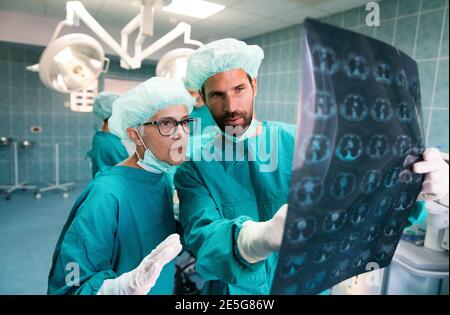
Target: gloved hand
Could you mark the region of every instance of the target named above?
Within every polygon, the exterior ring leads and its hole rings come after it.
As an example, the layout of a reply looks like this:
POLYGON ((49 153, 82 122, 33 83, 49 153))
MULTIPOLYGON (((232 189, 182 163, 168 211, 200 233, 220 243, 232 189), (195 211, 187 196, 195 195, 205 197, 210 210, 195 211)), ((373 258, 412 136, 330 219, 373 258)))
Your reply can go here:
POLYGON ((145 295, 149 293, 151 289, 155 284, 163 267, 178 255, 182 248, 180 241, 180 236, 177 234, 172 234, 157 246, 149 255, 144 258, 137 268, 114 279, 105 280, 102 285, 97 294, 100 295, 145 295))
POLYGON ((447 195, 449 191, 449 166, 442 157, 438 149, 434 148, 427 148, 423 154, 423 161, 417 162, 413 165, 414 172, 421 174, 425 174, 425 178, 422 187, 421 196, 423 200, 434 200, 441 199, 447 195))
POLYGON ((288 205, 285 204, 276 212, 272 219, 264 222, 257 222, 249 220, 244 222, 238 236, 237 244, 239 252, 244 259, 251 263, 255 263, 265 259, 273 252, 280 249, 281 245, 285 222, 287 214, 288 205))

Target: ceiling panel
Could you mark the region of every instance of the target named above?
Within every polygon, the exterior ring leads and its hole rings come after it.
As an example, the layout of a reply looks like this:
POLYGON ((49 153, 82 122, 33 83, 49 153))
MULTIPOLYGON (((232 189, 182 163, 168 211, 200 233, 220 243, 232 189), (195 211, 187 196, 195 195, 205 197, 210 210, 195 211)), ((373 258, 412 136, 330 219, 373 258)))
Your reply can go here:
POLYGON ((40 16, 45 16, 44 6, 45 0, 37 0, 33 1, 25 0, 13 0, 15 1, 7 0, 0 0, 0 10, 12 11, 21 12, 33 15, 40 16))
POLYGON ((251 26, 252 29, 256 29, 263 33, 269 32, 284 28, 289 26, 293 24, 287 22, 273 19, 266 19, 265 21, 258 23, 255 24, 251 26))
POLYGON ((226 8, 226 9, 208 18, 208 20, 213 20, 219 23, 227 23, 241 26, 245 26, 263 21, 267 18, 265 17, 256 15, 230 8, 226 8))
POLYGON ((306 17, 317 18, 324 17, 322 16, 328 15, 328 13, 324 11, 312 8, 306 7, 302 7, 302 8, 294 10, 294 11, 283 14, 276 17, 280 20, 281 20, 295 24, 298 24, 303 22, 306 17))
POLYGON ((274 1, 272 0, 243 0, 233 5, 232 4, 231 8, 263 16, 268 17, 273 17, 286 12, 299 8, 301 6, 293 0, 274 1))

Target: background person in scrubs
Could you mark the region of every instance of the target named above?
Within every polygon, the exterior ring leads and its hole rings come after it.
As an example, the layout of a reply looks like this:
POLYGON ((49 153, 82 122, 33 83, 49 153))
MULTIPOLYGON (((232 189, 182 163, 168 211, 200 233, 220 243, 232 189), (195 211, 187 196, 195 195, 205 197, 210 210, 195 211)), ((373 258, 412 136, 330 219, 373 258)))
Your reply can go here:
POLYGON ((112 105, 114 101, 118 99, 120 95, 110 92, 105 91, 100 93, 94 98, 93 111, 103 122, 101 130, 97 131, 92 141, 92 149, 86 155, 91 159, 92 173, 92 177, 95 177, 98 171, 105 166, 112 166, 117 164, 129 157, 129 155, 125 147, 118 136, 111 133, 109 129, 108 122, 112 112, 112 105))
MULTIPOLYGON (((188 58, 187 79, 203 98, 222 133, 215 140, 244 143, 250 153, 260 152, 261 146, 267 145, 271 156, 277 159, 278 165, 271 171, 262 171, 262 161, 249 159, 247 153, 242 160, 199 160, 186 162, 178 168, 174 179, 180 201, 180 220, 183 227, 186 246, 197 257, 197 271, 206 282, 205 293, 214 294, 269 294, 276 268, 287 211, 288 194, 292 172, 292 162, 295 144, 296 126, 274 122, 258 122, 254 115, 254 101, 257 91, 257 72, 263 56, 262 48, 232 39, 223 39, 206 45, 198 49, 188 58), (274 146, 260 141, 270 135, 276 139, 274 146)), ((424 152, 424 162, 415 164, 414 171, 426 174, 423 191, 428 196, 436 197, 448 191, 448 166, 434 149, 424 152)), ((410 222, 423 216, 422 208, 418 207, 410 222)))
POLYGON ((114 102, 113 113, 109 122, 112 131, 123 139, 130 139, 136 146, 136 151, 133 156, 116 166, 103 168, 88 185, 76 201, 57 243, 49 276, 48 294, 149 294, 172 294, 174 285, 174 265, 173 260, 181 250, 180 238, 175 233, 175 221, 173 213, 173 193, 171 175, 175 166, 184 161, 180 158, 189 138, 190 126, 192 120, 189 116, 194 101, 179 81, 154 77, 131 90, 114 102))

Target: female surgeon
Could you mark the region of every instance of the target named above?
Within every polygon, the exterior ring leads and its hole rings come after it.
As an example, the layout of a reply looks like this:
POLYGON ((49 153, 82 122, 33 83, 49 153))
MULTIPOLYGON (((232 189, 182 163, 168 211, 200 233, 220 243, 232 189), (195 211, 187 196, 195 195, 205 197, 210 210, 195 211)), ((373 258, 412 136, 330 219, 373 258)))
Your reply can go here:
POLYGON ((195 100, 188 93, 181 82, 170 79, 153 77, 130 91, 114 102, 112 115, 109 121, 109 127, 113 133, 124 139, 131 140, 136 146, 136 152, 132 157, 115 166, 103 168, 88 185, 76 201, 57 243, 49 276, 48 294, 172 294, 174 283, 174 265, 173 260, 181 250, 179 235, 175 234, 175 223, 173 213, 172 173, 175 166, 181 163, 193 120, 189 115, 195 100))

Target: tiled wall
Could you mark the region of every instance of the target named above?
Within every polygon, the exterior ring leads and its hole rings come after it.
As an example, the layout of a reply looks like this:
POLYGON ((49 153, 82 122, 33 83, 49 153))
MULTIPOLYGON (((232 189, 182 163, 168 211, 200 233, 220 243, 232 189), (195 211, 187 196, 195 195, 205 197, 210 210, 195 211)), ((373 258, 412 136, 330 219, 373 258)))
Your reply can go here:
MULTIPOLYGON (((428 145, 438 147, 445 152, 449 152, 449 109, 448 105, 449 91, 449 65, 448 0, 385 0, 380 2, 380 27, 369 27, 365 25, 365 17, 367 13, 364 6, 320 19, 324 22, 350 29, 384 41, 397 47, 418 61, 421 82, 424 122, 428 145)), ((251 38, 245 41, 251 44, 258 44, 264 49, 265 55, 258 78, 259 90, 256 102, 258 117, 265 120, 277 120, 295 123, 301 70, 299 61, 302 53, 303 28, 302 24, 251 38)))
MULTIPOLYGON (((9 136, 20 141, 26 139, 34 141, 36 146, 28 150, 19 150, 21 179, 30 183, 44 184, 53 180, 53 146, 55 142, 60 143, 60 172, 62 181, 84 181, 90 178, 89 163, 83 158, 89 149, 93 133, 100 125, 100 121, 91 113, 75 113, 64 107, 64 102, 68 101, 68 96, 45 88, 40 81, 37 74, 25 70, 26 65, 37 63, 42 51, 41 47, 0 42, 0 136, 9 136), (30 127, 35 125, 42 127, 42 133, 36 136, 30 132, 30 127)), ((365 25, 365 11, 363 7, 336 14, 320 20, 357 31, 379 39, 396 46, 412 56, 418 61, 422 88, 424 112, 424 121, 429 145, 438 147, 448 152, 449 109, 448 104, 449 77, 448 70, 448 0, 385 0, 380 2, 381 16, 381 27, 371 28, 365 25)), ((251 38, 246 42, 260 45, 265 50, 265 58, 260 70, 259 81, 259 93, 257 97, 257 110, 259 119, 276 120, 294 123, 296 119, 296 110, 301 74, 300 63, 302 51, 302 24, 251 38)), ((113 60, 107 77, 138 80, 143 80, 154 75, 155 67, 151 64, 134 71, 125 71, 120 68, 117 60, 113 60)), ((0 147, 0 185, 11 183, 12 165, 10 148, 0 147)))
MULTIPOLYGON (((19 149, 19 160, 20 180, 35 184, 45 184, 53 181, 54 163, 54 143, 60 143, 60 175, 61 181, 87 181, 91 176, 89 164, 85 157, 86 152, 90 150, 91 142, 95 129, 101 127, 101 121, 91 113, 74 113, 63 105, 69 100, 68 94, 59 93, 46 88, 40 81, 37 73, 33 73, 25 70, 25 66, 37 63, 43 48, 29 45, 23 45, 0 42, 0 136, 11 137, 17 141, 30 140, 34 142, 34 146, 27 150, 19 149), (30 130, 30 126, 40 126, 42 130, 41 134, 33 134, 30 130)), ((128 71, 120 69, 118 60, 112 60, 107 77, 138 80, 144 80, 154 75, 155 65, 145 65, 140 70, 128 71)), ((0 185, 10 184, 12 180, 12 160, 11 147, 0 147, 0 185)), ((102 87, 103 78, 99 82, 102 87)))

